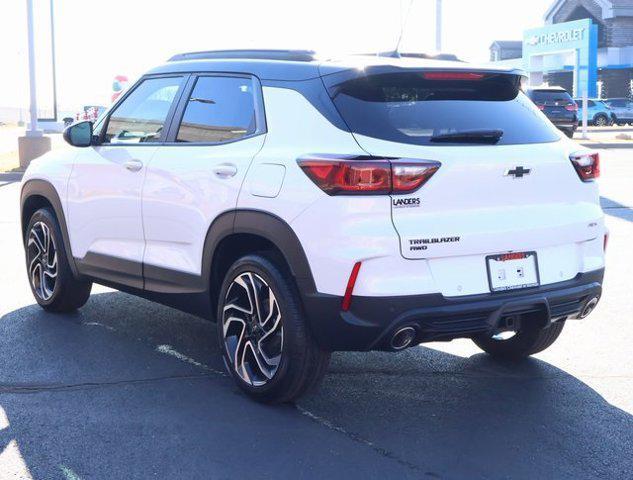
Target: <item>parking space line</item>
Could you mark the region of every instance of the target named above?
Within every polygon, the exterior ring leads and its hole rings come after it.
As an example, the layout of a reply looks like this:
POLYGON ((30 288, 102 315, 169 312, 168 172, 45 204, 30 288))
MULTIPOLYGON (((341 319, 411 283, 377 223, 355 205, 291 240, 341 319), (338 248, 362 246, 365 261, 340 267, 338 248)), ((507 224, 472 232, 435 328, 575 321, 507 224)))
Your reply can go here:
POLYGON ((227 373, 213 368, 181 353, 176 350, 171 346, 166 344, 161 344, 163 345, 158 345, 155 349, 157 352, 172 356, 182 361, 198 367, 210 372, 223 376, 228 376, 227 373))

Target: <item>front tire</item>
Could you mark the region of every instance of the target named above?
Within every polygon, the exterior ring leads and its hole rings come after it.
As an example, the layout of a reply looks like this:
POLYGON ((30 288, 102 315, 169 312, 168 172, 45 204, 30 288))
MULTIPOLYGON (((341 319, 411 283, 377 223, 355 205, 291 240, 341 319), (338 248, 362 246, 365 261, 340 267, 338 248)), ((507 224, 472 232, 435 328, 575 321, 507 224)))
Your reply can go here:
POLYGON ((299 296, 291 276, 274 256, 262 254, 244 256, 232 265, 225 276, 219 296, 217 317, 218 338, 226 366, 239 388, 256 400, 267 403, 280 403, 293 401, 318 384, 327 369, 330 353, 320 349, 308 330, 299 296))
POLYGON ((32 216, 27 227, 25 238, 26 263, 29 282, 32 292, 38 304, 47 311, 61 313, 73 311, 84 305, 88 300, 92 286, 92 282, 76 279, 71 270, 63 241, 62 233, 54 213, 50 208, 43 208, 36 211, 32 216))
POLYGON ((522 328, 513 336, 507 339, 502 339, 496 336, 487 335, 483 335, 473 338, 474 343, 485 352, 495 358, 516 360, 524 358, 544 350, 551 346, 559 336, 564 327, 564 321, 558 321, 545 328, 541 328, 538 326, 529 326, 522 328))

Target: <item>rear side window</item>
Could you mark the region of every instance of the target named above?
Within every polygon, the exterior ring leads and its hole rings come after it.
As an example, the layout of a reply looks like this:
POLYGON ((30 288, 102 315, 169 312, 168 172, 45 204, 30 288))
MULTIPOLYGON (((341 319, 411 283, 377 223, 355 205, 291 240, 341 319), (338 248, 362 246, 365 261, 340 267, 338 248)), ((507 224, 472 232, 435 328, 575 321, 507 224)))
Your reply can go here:
POLYGON ((210 143, 219 143, 236 140, 254 134, 256 130, 256 120, 253 81, 249 78, 219 77, 199 77, 188 100, 181 123, 178 130, 176 141, 181 142, 210 143))
POLYGON ((330 95, 340 113, 353 132, 371 137, 395 142, 422 145, 439 145, 430 139, 442 135, 473 131, 503 131, 497 145, 552 142, 560 138, 554 127, 544 117, 535 105, 520 90, 518 77, 514 75, 496 74, 474 74, 468 79, 425 78, 425 72, 410 72, 386 73, 361 76, 338 84, 326 79, 330 95))
POLYGON ((164 124, 175 97, 183 82, 183 77, 166 77, 164 78, 153 78, 142 81, 116 108, 109 117, 103 143, 153 143, 160 142, 165 134, 164 124))

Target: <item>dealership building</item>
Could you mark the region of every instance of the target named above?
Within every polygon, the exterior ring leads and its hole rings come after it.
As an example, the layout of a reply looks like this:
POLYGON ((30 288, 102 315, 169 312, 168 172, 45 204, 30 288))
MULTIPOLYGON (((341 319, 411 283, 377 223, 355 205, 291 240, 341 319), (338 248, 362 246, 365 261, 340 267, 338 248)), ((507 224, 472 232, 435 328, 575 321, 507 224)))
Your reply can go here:
POLYGON ((544 14, 545 26, 524 31, 522 41, 494 41, 490 48, 490 60, 523 69, 529 74, 531 86, 544 84, 563 86, 575 96, 581 96, 585 91, 589 97, 611 98, 616 97, 633 97, 633 0, 555 0, 544 14))

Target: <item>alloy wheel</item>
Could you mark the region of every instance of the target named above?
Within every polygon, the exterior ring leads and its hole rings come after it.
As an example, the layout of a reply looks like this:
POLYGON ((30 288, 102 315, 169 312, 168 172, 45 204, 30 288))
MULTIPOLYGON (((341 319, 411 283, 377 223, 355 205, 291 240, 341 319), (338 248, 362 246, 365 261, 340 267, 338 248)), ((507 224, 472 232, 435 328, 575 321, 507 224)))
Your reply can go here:
POLYGON ((58 274, 57 249, 49 228, 44 222, 37 222, 32 227, 29 233, 27 244, 27 249, 28 269, 29 279, 34 290, 38 297, 45 301, 49 300, 53 294, 58 274))
POLYGON ((606 126, 607 124, 607 120, 604 116, 600 116, 596 118, 595 122, 594 122, 596 126, 606 126))
POLYGON ((247 384, 256 387, 262 386, 272 379, 279 368, 283 347, 283 332, 282 317, 278 302, 271 288, 262 277, 252 272, 245 272, 238 275, 229 286, 224 300, 222 326, 224 345, 230 363, 237 375, 247 384))

